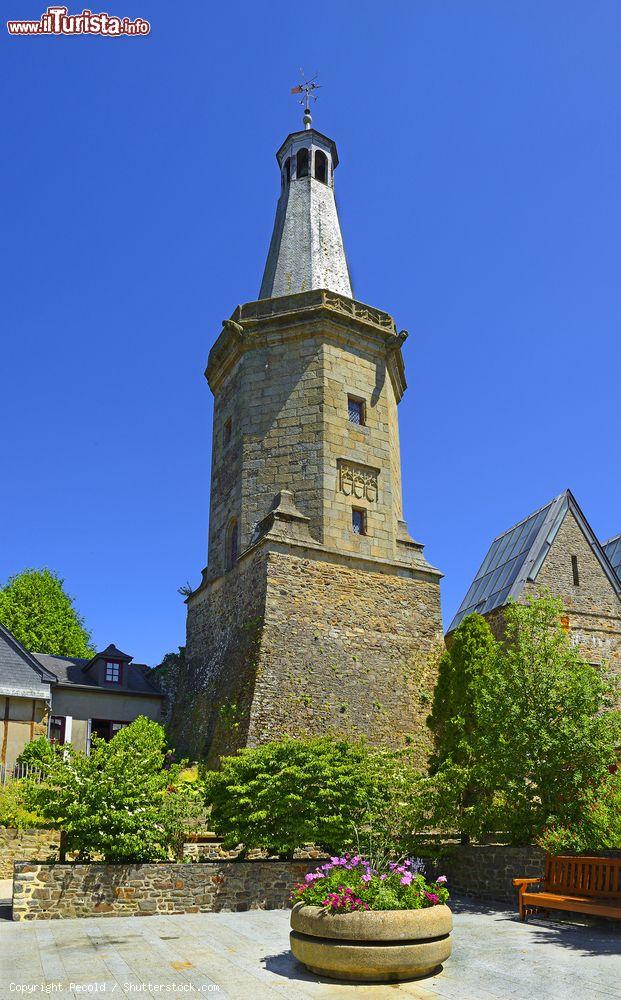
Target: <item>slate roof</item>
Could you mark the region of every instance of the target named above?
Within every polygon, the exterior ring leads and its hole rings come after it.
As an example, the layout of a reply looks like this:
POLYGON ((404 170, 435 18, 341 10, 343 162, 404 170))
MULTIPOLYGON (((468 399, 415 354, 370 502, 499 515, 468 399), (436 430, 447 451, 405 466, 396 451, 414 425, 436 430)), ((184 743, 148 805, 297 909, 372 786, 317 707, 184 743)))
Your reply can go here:
POLYGON ((142 694, 163 696, 156 686, 148 680, 147 673, 150 669, 144 664, 127 664, 124 669, 126 673, 126 683, 122 687, 114 688, 109 685, 98 684, 96 679, 86 668, 90 665, 91 659, 61 657, 37 653, 36 658, 42 666, 53 673, 57 679, 58 685, 63 687, 80 686, 102 690, 114 694, 142 694))
POLYGON ((605 542, 602 547, 618 578, 621 580, 621 533, 605 542))
POLYGON ((516 599, 521 592, 526 581, 535 579, 568 510, 572 511, 611 583, 621 598, 621 583, 611 567, 602 548, 570 490, 566 490, 547 504, 496 538, 492 543, 485 558, 447 631, 452 632, 469 613, 485 614, 508 603, 511 598, 516 599))
POLYGON ((0 695, 33 698, 50 699, 50 684, 55 680, 55 676, 30 653, 23 646, 7 628, 0 623, 0 695))

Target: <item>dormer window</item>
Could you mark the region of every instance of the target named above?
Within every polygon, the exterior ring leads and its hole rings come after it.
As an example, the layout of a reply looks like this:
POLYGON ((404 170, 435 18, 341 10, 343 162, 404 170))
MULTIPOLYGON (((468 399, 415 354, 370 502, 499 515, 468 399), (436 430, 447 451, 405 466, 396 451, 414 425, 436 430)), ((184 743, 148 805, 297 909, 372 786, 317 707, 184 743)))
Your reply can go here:
POLYGON ((327 156, 320 150, 316 150, 315 155, 315 178, 325 184, 328 184, 328 163, 327 156))
POLYGON ((306 148, 301 148, 297 153, 297 165, 296 174, 297 178, 307 177, 309 174, 309 150, 306 148))
POLYGON ((114 661, 106 661, 105 670, 105 682, 111 684, 121 684, 121 663, 114 661))

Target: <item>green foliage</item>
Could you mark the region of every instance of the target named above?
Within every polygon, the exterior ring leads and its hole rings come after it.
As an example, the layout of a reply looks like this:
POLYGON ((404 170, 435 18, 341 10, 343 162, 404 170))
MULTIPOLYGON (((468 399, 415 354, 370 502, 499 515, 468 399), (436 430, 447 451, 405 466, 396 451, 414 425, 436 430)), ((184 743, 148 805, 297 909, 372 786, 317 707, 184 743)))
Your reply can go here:
POLYGON ((621 848, 621 774, 617 773, 609 776, 599 788, 595 789, 584 803, 584 812, 571 824, 564 825, 553 823, 544 829, 536 842, 551 854, 560 854, 570 852, 587 853, 621 848))
POLYGON ((176 784, 167 787, 163 800, 160 821, 164 835, 164 841, 175 861, 184 861, 184 847, 188 834, 194 831, 201 825, 205 812, 202 790, 195 780, 184 780, 184 776, 180 775, 176 784))
POLYGON ((27 792, 27 783, 21 780, 9 780, 4 785, 0 785, 0 826, 20 829, 27 828, 40 827, 45 825, 43 818, 30 808, 27 792))
POLYGON ((377 795, 377 780, 370 765, 370 753, 363 744, 351 744, 336 738, 326 737, 306 740, 285 739, 254 748, 247 748, 221 760, 221 770, 205 774, 205 797, 211 808, 210 822, 216 833, 224 838, 224 847, 231 848, 243 843, 245 849, 262 848, 273 854, 291 856, 295 849, 311 843, 326 851, 342 850, 353 842, 355 822, 361 822, 368 805, 377 795))
POLYGON ((477 836, 486 832, 507 831, 513 843, 529 843, 547 827, 571 827, 580 822, 606 781, 621 737, 620 714, 610 710, 613 692, 599 671, 582 661, 561 624, 562 603, 549 595, 521 604, 511 604, 506 610, 506 629, 503 643, 497 643, 476 615, 463 620, 445 657, 430 722, 437 742, 434 759, 435 823, 477 836))
POLYGON ((25 765, 37 769, 44 769, 52 764, 55 758, 54 748, 46 736, 43 735, 28 743, 17 759, 17 763, 25 765))
POLYGON ((30 784, 28 791, 29 805, 40 813, 49 824, 66 832, 66 852, 76 852, 80 861, 99 857, 112 862, 146 861, 166 858, 168 845, 173 837, 174 818, 171 814, 165 815, 165 801, 168 787, 173 786, 177 773, 164 770, 166 743, 163 728, 153 721, 140 717, 107 742, 94 736, 90 756, 85 755, 69 746, 54 747, 52 761, 43 764, 46 779, 40 784, 30 784))
POLYGON ((438 766, 449 760, 457 764, 468 764, 472 754, 472 738, 477 728, 478 697, 482 686, 488 685, 494 669, 497 645, 487 621, 479 615, 473 614, 465 618, 455 633, 450 648, 444 654, 440 662, 437 684, 434 691, 432 709, 428 722, 435 738, 435 754, 432 760, 432 765, 438 766))
POLYGON ((64 591, 62 579, 48 569, 39 570, 28 569, 11 577, 0 591, 0 622, 11 631, 23 646, 30 651, 68 657, 91 657, 95 651, 90 645, 91 636, 74 606, 74 599, 64 591))
POLYGON ((412 762, 408 749, 394 752, 376 751, 369 753, 365 765, 374 788, 373 795, 368 798, 364 809, 358 818, 352 819, 355 836, 354 841, 357 853, 366 857, 374 868, 381 872, 392 859, 408 857, 416 853, 421 839, 420 832, 429 822, 429 800, 428 781, 420 773, 418 767, 412 762))
POLYGON ((451 646, 442 656, 428 724, 435 736, 435 751, 430 760, 430 773, 441 772, 429 790, 436 800, 436 820, 458 828, 466 837, 477 830, 481 813, 490 802, 491 792, 480 768, 476 768, 479 702, 482 691, 492 686, 498 653, 498 647, 487 621, 478 614, 466 616, 454 635, 451 646))

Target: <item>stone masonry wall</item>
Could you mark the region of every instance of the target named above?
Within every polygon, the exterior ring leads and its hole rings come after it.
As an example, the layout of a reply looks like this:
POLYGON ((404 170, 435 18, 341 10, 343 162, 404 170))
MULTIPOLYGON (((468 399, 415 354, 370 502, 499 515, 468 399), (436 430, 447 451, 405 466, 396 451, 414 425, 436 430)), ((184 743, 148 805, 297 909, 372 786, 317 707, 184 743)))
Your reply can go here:
POLYGON ((587 662, 607 665, 611 673, 621 677, 621 603, 571 511, 565 516, 536 580, 525 585, 522 598, 541 592, 544 587, 561 596, 566 609, 572 639, 587 662), (579 585, 573 584, 572 555, 578 556, 579 585))
POLYGON ((419 747, 423 761, 429 745, 426 721, 436 676, 437 654, 442 638, 438 585, 434 583, 284 553, 270 552, 267 565, 268 581, 258 669, 248 735, 250 745, 281 735, 320 735, 331 731, 351 737, 364 734, 376 745, 402 745, 406 740, 419 747))
POLYGON ((316 867, 317 861, 277 861, 217 862, 208 863, 117 865, 93 864, 43 864, 35 862, 20 862, 15 865, 13 905, 13 919, 17 921, 82 917, 139 916, 162 914, 287 908, 293 886, 303 880, 306 873, 316 867))
MULTIPOLYGON (((321 862, 316 859, 305 861, 216 861, 181 864, 152 864, 132 865, 15 863, 13 920, 59 919, 73 917, 134 915, 143 916, 160 913, 212 912, 222 910, 277 909, 288 907, 292 887, 321 862)), ((542 876, 545 871, 545 851, 533 846, 519 847, 491 844, 485 845, 453 846, 436 868, 428 862, 428 875, 446 874, 451 894, 503 901, 515 906, 518 895, 512 884, 513 878, 542 876)), ((620 852, 605 852, 617 857, 620 852)))
POLYGON ((189 683, 196 708, 184 742, 174 733, 175 743, 182 752, 199 757, 208 750, 208 762, 243 745, 255 745, 287 735, 300 737, 333 733, 351 737, 366 735, 374 745, 412 745, 419 749, 422 763, 430 747, 426 720, 435 681, 438 653, 443 641, 438 585, 434 582, 332 562, 299 548, 300 556, 259 546, 223 578, 208 587, 189 602, 187 655, 191 666, 189 683))
POLYGON ((449 891, 457 895, 470 895, 481 898, 515 903, 517 899, 517 891, 512 884, 512 879, 522 877, 539 877, 544 875, 546 852, 536 846, 516 847, 501 845, 469 845, 452 847, 446 856, 438 863, 437 874, 447 875, 449 891))
POLYGON ((257 656, 265 605, 266 577, 266 553, 259 549, 238 563, 229 573, 213 582, 188 603, 186 668, 178 696, 189 709, 185 712, 173 712, 176 724, 171 736, 178 752, 197 760, 205 757, 212 743, 217 745, 218 753, 226 753, 246 744, 250 705, 254 691, 257 656))
POLYGON ((44 861, 58 855, 60 838, 58 831, 42 829, 26 829, 20 830, 12 828, 0 827, 0 879, 10 879, 13 875, 13 862, 25 859, 32 859, 44 861))

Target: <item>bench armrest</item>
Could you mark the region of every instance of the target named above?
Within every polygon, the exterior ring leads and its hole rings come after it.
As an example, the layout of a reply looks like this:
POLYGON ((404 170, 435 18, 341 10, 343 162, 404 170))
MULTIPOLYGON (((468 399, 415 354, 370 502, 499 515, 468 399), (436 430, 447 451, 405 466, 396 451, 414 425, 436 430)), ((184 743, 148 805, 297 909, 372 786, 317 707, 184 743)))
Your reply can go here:
POLYGON ((542 883, 546 880, 542 877, 532 877, 530 878, 523 878, 513 879, 512 883, 514 887, 522 888, 528 885, 542 883))

